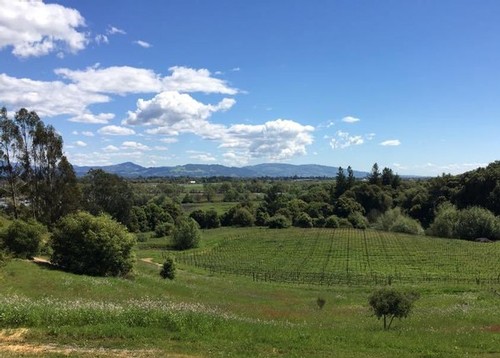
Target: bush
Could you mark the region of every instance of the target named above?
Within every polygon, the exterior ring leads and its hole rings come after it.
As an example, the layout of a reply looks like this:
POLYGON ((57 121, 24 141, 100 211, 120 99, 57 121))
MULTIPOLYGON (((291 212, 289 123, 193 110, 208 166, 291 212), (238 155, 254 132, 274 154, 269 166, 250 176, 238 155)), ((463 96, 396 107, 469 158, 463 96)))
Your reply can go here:
POLYGON ((22 258, 31 258, 37 255, 40 251, 43 239, 47 234, 46 228, 41 224, 35 221, 26 222, 21 220, 15 220, 6 228, 2 230, 0 237, 4 247, 8 251, 15 257, 22 258))
POLYGON ((176 270, 176 266, 173 257, 167 257, 164 263, 163 264, 162 269, 160 272, 160 276, 165 279, 169 279, 172 280, 175 278, 176 270))
POLYGON ((158 238, 170 235, 173 232, 174 226, 175 225, 169 222, 164 222, 156 225, 155 232, 155 236, 158 238))
POLYGON ((176 225, 173 231, 173 245, 175 249, 180 250, 184 250, 192 248, 198 247, 201 236, 200 232, 199 227, 196 221, 191 218, 186 218, 184 219, 180 219, 176 225))
POLYGON ((439 206, 434 220, 428 229, 428 234, 439 237, 451 238, 454 236, 455 228, 458 218, 458 211, 455 206, 450 203, 445 203, 439 206))
POLYGON ((422 227, 418 221, 403 214, 400 208, 396 206, 396 208, 388 210, 384 213, 378 217, 373 227, 378 230, 388 231, 402 233, 418 235, 422 235, 424 231, 422 227))
POLYGON ((368 226, 368 220, 359 212, 355 212, 351 214, 347 218, 354 228, 361 229, 366 229, 368 226))
POLYGON ((78 274, 85 274, 95 276, 124 276, 133 269, 134 257, 132 251, 135 241, 132 235, 127 232, 126 228, 107 215, 94 216, 86 212, 78 212, 67 216, 61 219, 54 230, 51 243, 53 250, 51 261, 64 270, 78 274))
POLYGON ((274 229, 281 229, 290 227, 291 224, 288 218, 283 215, 279 214, 277 214, 269 219, 268 222, 268 227, 274 229))
POLYGON ((306 213, 302 212, 297 217, 294 223, 294 226, 304 228, 312 228, 313 226, 313 221, 311 217, 306 213))
POLYGON ((350 221, 346 218, 339 218, 339 228, 353 228, 353 226, 350 221))
POLYGON ((370 305, 378 319, 383 318, 384 325, 384 329, 389 329, 394 318, 405 318, 410 314, 413 304, 419 297, 417 293, 403 293, 393 289, 384 288, 375 291, 370 295, 368 300, 370 305), (390 318, 389 324, 387 324, 387 318, 390 318))
POLYGON ((331 215, 326 219, 325 226, 327 228, 339 228, 340 224, 339 222, 339 218, 335 215, 331 215))
POLYGON ((467 209, 461 210, 458 212, 454 235, 456 237, 461 239, 472 240, 479 238, 500 239, 500 219, 498 218, 490 211, 481 207, 472 207, 467 209))
POLYGON ((246 227, 253 226, 255 219, 248 209, 241 207, 235 210, 232 220, 232 225, 243 227, 246 227))

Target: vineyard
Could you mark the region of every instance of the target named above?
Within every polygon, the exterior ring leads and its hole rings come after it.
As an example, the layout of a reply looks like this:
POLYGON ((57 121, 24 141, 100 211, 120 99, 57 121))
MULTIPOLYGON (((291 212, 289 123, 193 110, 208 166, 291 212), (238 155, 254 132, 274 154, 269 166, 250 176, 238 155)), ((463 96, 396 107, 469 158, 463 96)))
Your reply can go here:
POLYGON ((180 253, 176 256, 179 262, 208 270, 213 273, 225 273, 249 276, 255 281, 267 281, 324 285, 347 284, 376 284, 398 282, 412 283, 433 282, 476 283, 500 283, 500 244, 496 243, 485 244, 472 242, 405 235, 371 230, 339 229, 294 229, 283 230, 257 229, 225 237, 215 247, 180 253))

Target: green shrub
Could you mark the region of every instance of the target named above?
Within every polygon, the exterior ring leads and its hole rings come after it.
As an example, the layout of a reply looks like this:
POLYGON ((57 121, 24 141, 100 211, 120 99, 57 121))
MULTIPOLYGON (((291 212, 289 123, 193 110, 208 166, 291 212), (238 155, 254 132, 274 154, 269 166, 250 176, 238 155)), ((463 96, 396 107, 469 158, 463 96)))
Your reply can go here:
POLYGON ((35 221, 30 221, 26 222, 21 220, 15 220, 7 227, 3 229, 0 235, 3 245, 0 244, 15 257, 22 258, 31 258, 39 254, 43 239, 47 234, 47 229, 41 224, 35 221))
POLYGON ((428 234, 439 237, 452 238, 455 233, 455 227, 457 223, 458 217, 458 211, 455 206, 448 202, 439 206, 434 220, 431 224, 428 229, 428 234))
POLYGON ((175 225, 169 222, 158 223, 155 229, 155 236, 158 238, 170 235, 173 232, 174 226, 175 225))
POLYGON ((279 214, 277 214, 269 219, 267 224, 269 228, 276 229, 281 229, 290 227, 291 224, 288 218, 283 215, 279 214))
POLYGON ((354 228, 361 229, 366 229, 368 226, 368 220, 359 212, 355 212, 351 214, 347 218, 354 228))
POLYGON ((174 248, 178 250, 184 250, 192 248, 198 247, 201 236, 199 226, 196 221, 191 218, 183 218, 178 221, 173 231, 172 237, 174 248))
POLYGON ((168 256, 163 264, 162 269, 160 272, 160 276, 165 279, 169 279, 172 280, 175 278, 176 270, 176 266, 173 257, 168 256))
POLYGON ((304 228, 312 228, 313 226, 313 221, 311 217, 306 213, 303 212, 299 214, 295 220, 294 225, 294 226, 304 228))
POLYGON ((422 227, 418 221, 402 213, 400 208, 396 207, 387 211, 378 217, 373 226, 375 229, 379 230, 411 234, 417 235, 421 235, 425 232, 422 227))
POLYGON ((340 227, 339 218, 335 215, 331 215, 326 219, 325 226, 327 228, 338 228, 340 227))
POLYGON ((232 225, 243 227, 246 227, 253 226, 255 219, 253 215, 248 209, 241 207, 236 209, 233 216, 232 221, 232 225))
POLYGON ((346 218, 339 218, 339 228, 353 228, 353 226, 350 221, 346 218))
POLYGON ((454 235, 456 237, 461 239, 472 240, 482 237, 492 239, 500 239, 500 219, 497 217, 490 211, 481 207, 471 207, 458 212, 454 235))
POLYGON ((78 212, 67 216, 61 219, 54 230, 51 243, 53 250, 51 261, 64 270, 75 273, 96 276, 124 276, 133 269, 134 257, 132 251, 135 241, 133 235, 129 234, 124 226, 120 224, 107 215, 94 216, 86 212, 78 212))

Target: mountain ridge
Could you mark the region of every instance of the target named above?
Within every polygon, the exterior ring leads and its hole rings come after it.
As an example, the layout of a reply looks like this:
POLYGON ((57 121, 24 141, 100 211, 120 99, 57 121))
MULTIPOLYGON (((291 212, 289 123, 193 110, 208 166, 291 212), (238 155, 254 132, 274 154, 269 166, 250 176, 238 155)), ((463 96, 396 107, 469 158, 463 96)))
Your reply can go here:
MULTIPOLYGON (((127 178, 150 177, 191 177, 195 178, 208 177, 223 177, 246 178, 271 177, 298 177, 302 178, 315 177, 335 177, 338 172, 338 167, 314 164, 303 164, 299 165, 282 163, 266 163, 241 167, 233 167, 216 164, 189 164, 173 166, 146 167, 130 162, 126 162, 117 164, 105 166, 73 166, 77 176, 81 177, 88 173, 92 169, 101 169, 107 173, 116 174, 127 178)), ((355 177, 359 179, 368 176, 368 172, 353 170, 355 177)))

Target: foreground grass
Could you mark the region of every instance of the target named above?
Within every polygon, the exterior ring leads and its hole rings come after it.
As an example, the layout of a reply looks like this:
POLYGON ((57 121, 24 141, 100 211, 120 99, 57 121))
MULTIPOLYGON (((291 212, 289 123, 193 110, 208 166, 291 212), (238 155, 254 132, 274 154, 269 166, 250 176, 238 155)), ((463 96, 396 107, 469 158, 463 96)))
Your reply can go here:
MULTIPOLYGON (((245 277, 212 275, 194 270, 181 270, 174 282, 160 279, 157 265, 139 261, 134 279, 98 278, 68 274, 31 262, 13 260, 1 270, 0 286, 0 357, 37 356, 58 357, 67 355, 84 357, 111 356, 163 357, 167 356, 264 357, 275 356, 298 357, 453 357, 461 356, 490 357, 500 356, 500 311, 500 287, 469 285, 406 285, 397 287, 419 291, 421 296, 410 319, 395 323, 394 329, 383 331, 380 324, 367 309, 367 297, 374 287, 370 286, 355 287, 339 286, 332 287, 298 286, 253 282, 245 277), (326 300, 326 306, 321 311, 316 304, 318 296, 326 300), (13 350, 20 345, 24 350, 13 350)), ((140 256, 149 252, 138 252, 140 256)))

